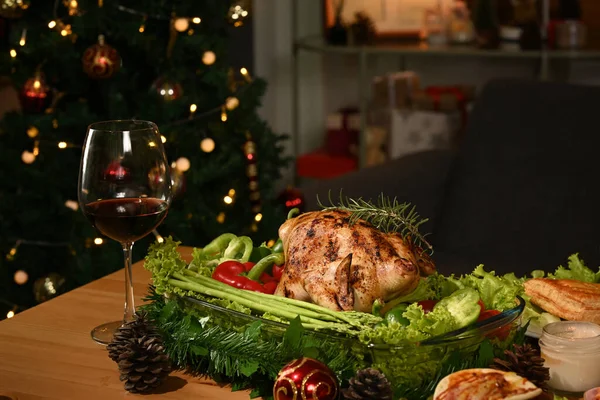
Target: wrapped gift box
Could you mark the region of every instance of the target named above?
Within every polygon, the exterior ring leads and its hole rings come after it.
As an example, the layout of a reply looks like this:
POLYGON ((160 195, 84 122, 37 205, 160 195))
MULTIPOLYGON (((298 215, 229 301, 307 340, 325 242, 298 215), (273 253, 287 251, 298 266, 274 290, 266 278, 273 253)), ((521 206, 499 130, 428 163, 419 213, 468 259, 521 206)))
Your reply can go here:
POLYGON ((413 94, 420 90, 420 77, 414 72, 406 71, 375 77, 372 82, 372 94, 371 109, 397 108, 401 109, 410 108, 413 94))
POLYGON ((462 122, 461 114, 458 112, 443 112, 423 110, 392 110, 390 114, 389 128, 389 158, 394 159, 412 153, 427 150, 452 148, 456 141, 457 134, 460 130, 462 122))
POLYGON ((349 108, 340 110, 327 116, 326 129, 325 149, 328 154, 332 156, 351 157, 356 156, 360 130, 360 115, 356 109, 349 108))
POLYGON ((313 152, 299 156, 296 161, 296 175, 303 178, 324 179, 333 178, 347 173, 357 169, 358 163, 355 157, 334 156, 330 155, 322 148, 313 152))

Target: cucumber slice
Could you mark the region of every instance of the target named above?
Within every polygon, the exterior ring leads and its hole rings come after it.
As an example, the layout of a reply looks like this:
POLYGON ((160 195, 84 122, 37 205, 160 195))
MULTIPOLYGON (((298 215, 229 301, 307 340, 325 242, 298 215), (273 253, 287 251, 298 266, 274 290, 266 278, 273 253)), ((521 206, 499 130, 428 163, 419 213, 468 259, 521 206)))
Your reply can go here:
POLYGON ((479 294, 475 289, 469 288, 465 288, 456 291, 451 295, 440 300, 434 307, 434 311, 438 308, 444 308, 453 316, 457 323, 457 329, 467 326, 477 321, 480 313, 480 307, 478 303, 480 298, 479 294))

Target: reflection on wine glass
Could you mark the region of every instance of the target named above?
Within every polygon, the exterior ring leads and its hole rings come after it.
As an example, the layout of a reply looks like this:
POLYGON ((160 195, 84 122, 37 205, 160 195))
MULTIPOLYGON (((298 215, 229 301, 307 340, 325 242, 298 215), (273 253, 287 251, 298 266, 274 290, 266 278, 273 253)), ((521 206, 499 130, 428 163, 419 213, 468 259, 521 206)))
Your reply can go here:
POLYGON ((153 122, 131 120, 97 122, 89 126, 84 144, 79 177, 79 202, 83 212, 100 233, 122 244, 125 261, 125 280, 126 286, 125 307, 123 320, 103 324, 92 330, 92 337, 97 343, 106 344, 111 341, 115 330, 125 322, 132 320, 135 313, 133 293, 131 263, 131 252, 134 242, 142 238, 154 230, 165 219, 171 200, 171 183, 168 164, 157 126, 153 122))

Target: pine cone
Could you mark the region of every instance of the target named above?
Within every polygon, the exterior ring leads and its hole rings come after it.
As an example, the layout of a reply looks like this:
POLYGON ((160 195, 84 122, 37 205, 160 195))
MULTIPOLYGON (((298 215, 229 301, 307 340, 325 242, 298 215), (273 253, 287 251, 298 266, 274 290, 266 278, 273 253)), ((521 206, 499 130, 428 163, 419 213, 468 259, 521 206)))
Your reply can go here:
POLYGON ((134 320, 125 324, 116 332, 112 342, 108 345, 109 357, 119 364, 120 380, 125 382, 125 389, 130 392, 135 393, 145 392, 159 386, 171 370, 169 359, 165 353, 161 338, 157 330, 148 320, 145 314, 137 314, 134 320))
POLYGON ((544 359, 540 356, 540 352, 527 343, 522 345, 513 344, 513 351, 507 349, 504 352, 506 359, 494 358, 491 367, 500 370, 513 372, 527 379, 540 388, 545 388, 546 383, 549 379, 549 369, 544 366, 544 359))
POLYGON ((392 400, 393 396, 392 388, 390 383, 383 373, 378 370, 371 368, 367 368, 362 370, 359 370, 355 376, 349 380, 349 387, 342 390, 343 398, 349 400, 366 400, 370 399, 385 400, 392 400))

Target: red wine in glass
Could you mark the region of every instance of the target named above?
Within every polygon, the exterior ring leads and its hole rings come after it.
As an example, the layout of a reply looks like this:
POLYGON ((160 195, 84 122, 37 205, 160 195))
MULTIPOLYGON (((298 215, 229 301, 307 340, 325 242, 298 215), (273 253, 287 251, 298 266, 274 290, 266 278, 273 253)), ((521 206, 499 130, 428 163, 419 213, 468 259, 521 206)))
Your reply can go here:
POLYGON ((167 214, 168 205, 166 201, 154 198, 119 198, 115 199, 100 200, 85 205, 83 209, 84 213, 95 227, 103 234, 112 239, 122 243, 129 243, 134 242, 142 238, 151 232, 160 224, 167 214))
POLYGON ((132 266, 131 251, 135 242, 152 232, 165 219, 172 197, 170 173, 160 134, 156 125, 149 121, 125 120, 100 122, 90 125, 84 142, 79 178, 78 193, 79 203, 84 214, 100 233, 122 244, 125 262, 125 306, 122 320, 105 323, 94 328, 91 333, 93 339, 98 343, 107 344, 111 341, 115 330, 125 322, 134 319, 135 311, 132 278, 132 266))

